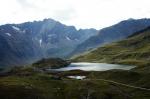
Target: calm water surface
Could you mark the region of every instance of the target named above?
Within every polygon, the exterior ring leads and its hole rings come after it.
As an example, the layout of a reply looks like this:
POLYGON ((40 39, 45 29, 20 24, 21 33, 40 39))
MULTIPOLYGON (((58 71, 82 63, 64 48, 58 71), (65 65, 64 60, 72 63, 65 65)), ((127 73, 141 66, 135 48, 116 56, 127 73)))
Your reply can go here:
POLYGON ((124 65, 113 64, 101 63, 93 63, 83 62, 80 62, 76 63, 72 63, 68 66, 63 68, 55 69, 51 69, 49 70, 59 71, 63 71, 76 70, 91 71, 104 71, 114 69, 118 69, 129 70, 135 67, 136 66, 124 65))

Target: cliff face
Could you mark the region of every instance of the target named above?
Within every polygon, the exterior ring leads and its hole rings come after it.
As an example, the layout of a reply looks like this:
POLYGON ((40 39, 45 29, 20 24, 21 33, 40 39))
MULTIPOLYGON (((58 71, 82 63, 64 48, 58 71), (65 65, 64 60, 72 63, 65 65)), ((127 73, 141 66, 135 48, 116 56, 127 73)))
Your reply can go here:
POLYGON ((96 34, 97 30, 93 29, 88 29, 78 30, 73 26, 67 26, 56 21, 51 19, 46 19, 42 21, 40 21, 28 22, 20 24, 8 24, 0 26, 0 56, 1 54, 0 62, 0 66, 19 65, 31 63, 42 58, 55 57, 59 57, 63 58, 67 56, 76 46, 90 37, 96 34))

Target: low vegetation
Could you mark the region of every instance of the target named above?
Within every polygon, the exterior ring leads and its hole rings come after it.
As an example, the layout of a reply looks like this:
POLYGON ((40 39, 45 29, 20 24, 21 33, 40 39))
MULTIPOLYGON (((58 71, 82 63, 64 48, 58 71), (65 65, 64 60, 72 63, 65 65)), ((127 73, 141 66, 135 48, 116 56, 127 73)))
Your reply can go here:
POLYGON ((18 68, 14 68, 13 73, 11 70, 11 74, 3 76, 1 76, 0 81, 0 97, 3 99, 89 99, 140 99, 149 99, 150 97, 150 92, 148 91, 143 90, 139 90, 132 88, 123 86, 109 82, 107 82, 100 80, 95 80, 98 79, 106 79, 115 81, 131 85, 138 86, 146 88, 150 88, 150 83, 146 81, 150 78, 148 74, 142 74, 137 72, 120 70, 113 70, 101 72, 87 72, 76 70, 77 71, 60 72, 56 73, 40 72, 35 71, 30 67, 23 67, 19 69, 18 68), (88 80, 80 80, 70 79, 66 77, 70 75, 86 75, 88 80), (60 76, 59 80, 58 76, 60 76))
POLYGON ((150 29, 146 29, 146 31, 144 31, 141 33, 136 33, 132 36, 131 36, 125 40, 117 42, 112 43, 102 47, 98 48, 95 50, 80 56, 74 58, 73 61, 77 61, 94 62, 102 62, 118 64, 126 64, 135 65, 141 68, 141 65, 144 69, 146 65, 147 68, 150 68, 150 29))
POLYGON ((54 69, 68 66, 70 63, 69 61, 63 60, 59 58, 51 58, 47 59, 44 59, 40 60, 32 65, 33 66, 37 68, 44 68, 47 69, 45 68, 54 69))

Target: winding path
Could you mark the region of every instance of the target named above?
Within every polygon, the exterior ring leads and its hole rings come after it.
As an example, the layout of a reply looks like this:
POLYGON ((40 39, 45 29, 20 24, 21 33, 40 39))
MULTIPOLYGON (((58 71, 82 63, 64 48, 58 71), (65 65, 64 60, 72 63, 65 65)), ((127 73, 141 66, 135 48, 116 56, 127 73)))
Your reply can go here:
POLYGON ((94 80, 101 81, 112 83, 119 85, 128 87, 132 88, 146 91, 150 91, 150 89, 145 88, 141 87, 134 86, 122 83, 116 82, 111 80, 99 79, 83 79, 83 81, 89 81, 93 80, 96 81, 94 80))

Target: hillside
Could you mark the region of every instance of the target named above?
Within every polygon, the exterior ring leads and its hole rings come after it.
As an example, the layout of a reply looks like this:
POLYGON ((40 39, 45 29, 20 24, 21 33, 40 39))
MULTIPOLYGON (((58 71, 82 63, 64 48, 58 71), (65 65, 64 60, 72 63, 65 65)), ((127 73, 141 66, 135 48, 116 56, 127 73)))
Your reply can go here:
POLYGON ((112 42, 122 40, 126 38, 136 32, 144 29, 148 27, 149 25, 150 27, 150 19, 128 19, 130 20, 125 20, 118 23, 109 27, 104 28, 99 31, 98 35, 95 35, 86 40, 82 43, 78 45, 76 49, 71 53, 74 55, 79 54, 90 50, 94 48, 96 48, 112 42))
POLYGON ((25 67, 17 67, 12 69, 7 73, 3 74, 0 74, 0 97, 3 99, 88 99, 86 98, 93 99, 149 99, 150 97, 150 90, 149 84, 150 86, 149 80, 150 76, 147 74, 132 71, 118 70, 112 70, 101 72, 88 72, 78 71, 80 70, 74 71, 62 72, 54 73, 38 71, 33 67, 32 66, 29 66, 25 67), (72 75, 82 75, 87 75, 87 79, 83 80, 78 80, 67 78, 67 76, 72 75), (137 86, 141 88, 139 88, 129 87, 131 86, 137 86), (139 89, 144 88, 148 90, 139 89), (124 84, 128 86, 121 85, 124 84))
POLYGON ((70 63, 69 61, 63 60, 59 58, 51 58, 47 59, 42 59, 32 64, 32 66, 40 69, 41 68, 46 69, 49 68, 47 69, 52 69, 64 67, 68 66, 70 63))
MULTIPOLYGON (((105 45, 107 46, 100 47, 95 50, 88 53, 75 58, 74 59, 75 61, 79 61, 96 62, 101 62, 114 63, 125 64, 129 64, 139 66, 150 66, 150 27, 135 33, 126 39, 118 42, 115 42, 111 44, 105 45)), ((146 70, 146 67, 145 68, 146 70)))

